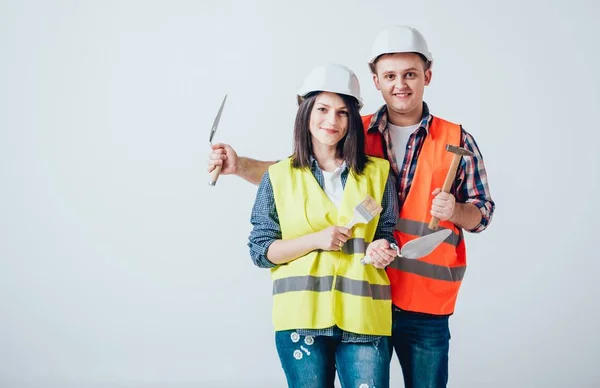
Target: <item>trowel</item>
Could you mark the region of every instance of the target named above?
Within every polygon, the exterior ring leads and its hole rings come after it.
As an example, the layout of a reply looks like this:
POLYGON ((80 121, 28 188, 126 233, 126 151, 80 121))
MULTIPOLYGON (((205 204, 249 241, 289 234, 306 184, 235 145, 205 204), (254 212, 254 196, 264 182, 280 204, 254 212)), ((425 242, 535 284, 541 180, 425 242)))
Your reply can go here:
MULTIPOLYGON (((398 248, 396 244, 390 244, 391 248, 396 250, 398 256, 408 259, 418 259, 428 255, 442 243, 452 232, 450 229, 440 229, 442 230, 412 240, 403 245, 401 249, 398 248)), ((361 261, 362 264, 370 264, 372 261, 369 256, 365 256, 361 261)))

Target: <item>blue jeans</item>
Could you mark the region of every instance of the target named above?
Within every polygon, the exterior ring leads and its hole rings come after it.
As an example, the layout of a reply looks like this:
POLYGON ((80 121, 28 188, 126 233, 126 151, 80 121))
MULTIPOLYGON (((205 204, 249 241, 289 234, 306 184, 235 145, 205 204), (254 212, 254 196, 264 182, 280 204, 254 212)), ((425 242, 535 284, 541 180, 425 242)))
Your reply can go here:
POLYGON ((336 368, 342 388, 389 388, 389 376, 390 352, 389 337, 382 337, 375 342, 363 343, 343 343, 340 336, 329 337, 325 336, 312 337, 299 335, 293 330, 275 332, 275 340, 278 353, 287 381, 289 388, 330 388, 334 386, 336 368))
MULTIPOLYGON (((450 333, 449 329, 448 316, 433 316, 401 311, 394 308, 391 343, 397 354, 403 372, 405 388, 445 388, 448 380, 448 360, 450 333)), ((392 350, 390 346, 390 355, 392 350)))

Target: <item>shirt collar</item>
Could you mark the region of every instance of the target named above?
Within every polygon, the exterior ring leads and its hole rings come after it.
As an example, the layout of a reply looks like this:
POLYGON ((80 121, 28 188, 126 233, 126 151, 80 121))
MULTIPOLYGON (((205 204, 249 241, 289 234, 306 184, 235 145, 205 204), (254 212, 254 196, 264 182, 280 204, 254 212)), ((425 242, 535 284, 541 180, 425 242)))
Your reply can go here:
MULTIPOLYGON (((311 164, 311 170, 313 170, 313 172, 316 169, 322 170, 321 169, 316 159, 313 155, 310 155, 309 160, 311 164)), ((346 172, 348 169, 347 163, 343 162, 343 167, 342 174, 346 172)))
MULTIPOLYGON (((384 105, 378 109, 373 116, 369 125, 368 132, 376 130, 383 134, 387 127, 388 120, 387 109, 387 105, 384 105)), ((428 133, 432 117, 429 111, 427 104, 423 101, 423 113, 419 129, 418 130, 424 129, 428 133)))

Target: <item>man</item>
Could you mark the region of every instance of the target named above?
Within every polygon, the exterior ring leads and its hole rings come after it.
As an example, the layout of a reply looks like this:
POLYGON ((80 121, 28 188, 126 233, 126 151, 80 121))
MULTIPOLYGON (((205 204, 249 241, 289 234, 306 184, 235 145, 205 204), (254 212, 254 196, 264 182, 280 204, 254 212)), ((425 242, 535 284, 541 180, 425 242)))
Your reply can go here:
MULTIPOLYGON (((387 158, 397 179, 400 210, 395 236, 401 245, 415 238, 431 233, 428 224, 432 217, 440 219, 440 227, 452 230, 451 236, 428 256, 419 260, 409 260, 398 257, 386 268, 392 286, 393 318, 392 342, 403 371, 406 388, 446 387, 448 376, 449 328, 448 319, 453 312, 460 285, 466 269, 466 251, 462 230, 475 233, 483 231, 490 224, 495 206, 490 194, 483 159, 474 138, 460 126, 430 115, 428 106, 423 101, 424 88, 431 82, 433 58, 422 35, 416 29, 406 26, 399 26, 382 31, 375 40, 369 62, 375 87, 380 91, 386 104, 373 114, 363 117, 367 154, 387 158), (461 159, 450 193, 440 192, 452 160, 452 154, 445 149, 448 144, 464 148, 474 154, 461 159)), ((217 143, 209 157, 209 172, 217 165, 222 165, 222 174, 235 174, 257 185, 270 163, 239 157, 230 146, 217 143)))

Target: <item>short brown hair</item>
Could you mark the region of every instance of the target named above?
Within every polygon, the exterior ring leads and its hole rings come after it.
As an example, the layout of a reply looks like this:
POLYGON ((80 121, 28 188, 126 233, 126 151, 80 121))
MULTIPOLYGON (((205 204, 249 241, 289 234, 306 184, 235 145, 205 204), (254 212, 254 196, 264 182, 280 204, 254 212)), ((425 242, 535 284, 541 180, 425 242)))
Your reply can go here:
MULTIPOLYGON (((372 74, 377 74, 376 69, 376 64, 377 62, 382 56, 394 54, 395 53, 388 53, 386 54, 382 54, 377 57, 372 63, 369 63, 370 71, 371 69, 372 74)), ((430 69, 431 68, 431 64, 432 62, 428 60, 425 56, 419 53, 415 52, 412 53, 416 54, 419 55, 419 56, 422 60, 424 64, 424 71, 426 71, 430 69)))

